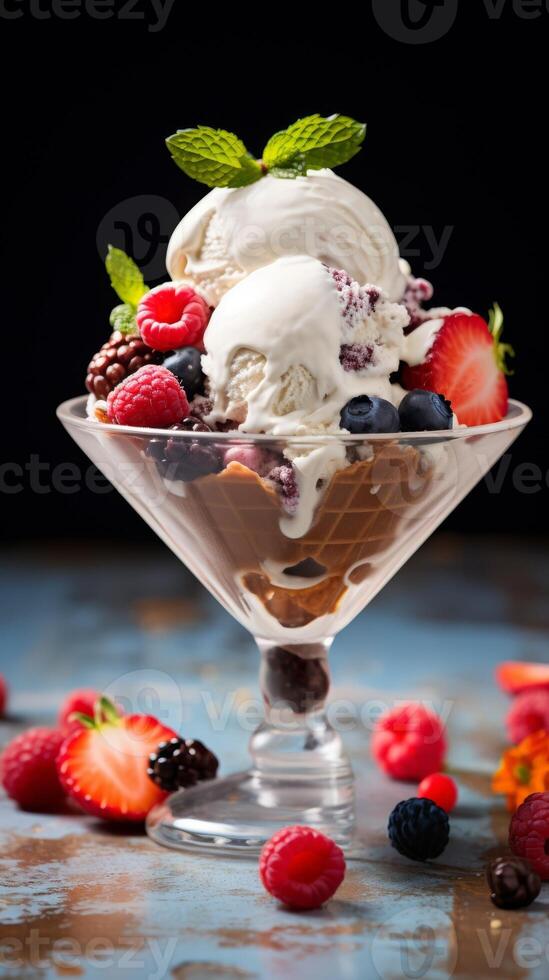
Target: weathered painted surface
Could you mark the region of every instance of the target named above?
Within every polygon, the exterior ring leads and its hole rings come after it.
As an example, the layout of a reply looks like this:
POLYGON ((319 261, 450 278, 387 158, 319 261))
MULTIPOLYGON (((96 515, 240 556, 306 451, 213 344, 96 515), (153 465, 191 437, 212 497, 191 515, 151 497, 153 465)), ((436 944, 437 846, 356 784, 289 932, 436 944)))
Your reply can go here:
MULTIPOLYGON (((297 914, 285 911, 260 890, 255 861, 177 853, 157 848, 143 835, 114 830, 82 816, 22 814, 5 799, 0 804, 0 975, 20 978, 44 976, 174 978, 337 978, 464 977, 545 978, 549 971, 549 885, 529 911, 503 913, 490 904, 483 878, 484 861, 505 840, 507 816, 489 791, 489 778, 502 747, 505 700, 492 685, 493 665, 505 658, 547 659, 549 624, 547 597, 549 561, 541 550, 439 537, 419 554, 360 618, 337 641, 332 658, 332 702, 356 767, 362 858, 352 862, 338 897, 320 912, 297 914), (452 822, 452 841, 442 858, 428 866, 414 865, 391 850, 385 836, 386 816, 396 801, 413 794, 414 787, 385 781, 368 758, 368 730, 379 706, 410 696, 426 699, 448 717, 452 765, 460 771, 461 800, 452 822)), ((150 552, 121 553, 3 554, 0 590, 3 612, 1 670, 8 676, 13 693, 10 719, 2 724, 2 742, 30 723, 51 721, 63 694, 73 686, 94 685, 128 697, 135 708, 159 711, 170 724, 207 742, 220 756, 225 773, 246 763, 246 739, 257 715, 256 654, 249 639, 160 546, 150 552)))

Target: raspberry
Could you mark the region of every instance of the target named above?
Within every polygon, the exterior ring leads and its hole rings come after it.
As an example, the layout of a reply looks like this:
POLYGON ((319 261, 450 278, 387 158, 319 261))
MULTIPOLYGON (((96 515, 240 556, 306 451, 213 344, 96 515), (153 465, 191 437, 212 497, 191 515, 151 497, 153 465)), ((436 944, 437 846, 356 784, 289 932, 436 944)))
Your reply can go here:
POLYGON ((108 396, 107 405, 109 421, 122 425, 166 428, 182 419, 189 411, 187 398, 176 377, 164 367, 151 365, 143 367, 116 387, 108 396))
POLYGON ((78 712, 93 717, 95 704, 100 699, 100 694, 96 691, 92 689, 80 689, 72 692, 66 697, 61 706, 58 716, 58 726, 66 735, 82 728, 82 724, 76 719, 69 721, 71 714, 78 712))
POLYGON ((33 728, 16 737, 5 749, 0 759, 0 769, 1 781, 6 793, 24 809, 39 812, 45 812, 58 809, 63 803, 65 795, 57 775, 56 759, 65 737, 63 733, 57 730, 46 728, 33 728))
POLYGON ((411 798, 398 804, 390 814, 388 825, 388 833, 392 846, 405 856, 413 860, 423 861, 437 857, 443 852, 449 842, 449 822, 446 812, 430 799, 411 798))
POLYGON ((549 690, 540 688, 518 694, 513 700, 506 716, 506 723, 509 739, 513 744, 517 744, 530 735, 542 729, 549 731, 549 690))
POLYGON ((446 740, 442 723, 436 714, 428 710, 419 703, 409 702, 385 713, 379 718, 372 739, 372 753, 380 768, 392 778, 400 780, 419 780, 441 769, 446 751, 446 740))
POLYGON ((190 286, 168 282, 151 290, 140 300, 136 318, 142 339, 151 347, 157 350, 167 351, 187 346, 202 347, 203 336, 211 314, 211 310, 203 299, 190 286))
POLYGON ((303 826, 292 826, 280 830, 265 844, 260 855, 259 872, 261 881, 267 891, 284 904, 297 909, 317 909, 333 895, 343 880, 345 873, 345 862, 342 850, 334 841, 312 828, 303 826))
POLYGON ((549 792, 530 794, 516 811, 511 820, 509 832, 509 844, 513 852, 518 856, 526 859, 543 881, 549 880, 549 792))
POLYGON ((449 776, 443 773, 434 773, 424 778, 421 782, 418 789, 418 797, 430 799, 438 805, 443 810, 448 813, 453 809, 457 801, 458 795, 457 787, 454 780, 449 776))
POLYGON ((372 345, 352 344, 345 344, 340 347, 339 359, 344 371, 349 372, 362 370, 373 362, 374 349, 372 345))

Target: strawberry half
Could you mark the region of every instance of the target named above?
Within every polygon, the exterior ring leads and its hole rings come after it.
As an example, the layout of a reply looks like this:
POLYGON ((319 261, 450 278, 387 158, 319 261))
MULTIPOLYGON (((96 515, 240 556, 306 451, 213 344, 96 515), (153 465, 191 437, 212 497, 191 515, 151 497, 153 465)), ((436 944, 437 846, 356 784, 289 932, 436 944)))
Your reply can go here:
POLYGON ((506 355, 514 355, 512 348, 500 341, 503 325, 503 314, 496 303, 488 323, 477 314, 455 313, 446 317, 423 364, 412 367, 405 365, 402 372, 402 384, 408 390, 419 388, 439 393, 450 401, 460 424, 471 426, 494 422, 504 418, 508 409, 508 387, 505 375, 509 373, 505 364, 506 355))
POLYGON ((528 690, 544 688, 549 690, 549 664, 532 662, 506 661, 498 665, 495 671, 495 677, 500 688, 508 694, 515 695, 528 690))
POLYGON ((95 706, 95 719, 85 715, 77 716, 83 727, 65 740, 56 759, 59 778, 66 792, 88 813, 106 820, 142 822, 152 807, 163 800, 168 795, 152 782, 147 775, 148 757, 164 741, 174 737, 176 733, 152 716, 135 714, 120 717, 112 703, 102 697, 95 706))

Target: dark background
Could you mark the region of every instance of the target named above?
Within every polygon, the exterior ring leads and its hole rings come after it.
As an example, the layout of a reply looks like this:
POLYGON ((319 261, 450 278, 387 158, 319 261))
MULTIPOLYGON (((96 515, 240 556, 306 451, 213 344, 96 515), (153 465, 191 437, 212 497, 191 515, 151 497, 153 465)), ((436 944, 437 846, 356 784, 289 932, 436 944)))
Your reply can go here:
POLYGON ((432 227, 438 239, 447 225, 453 229, 441 266, 429 269, 433 251, 422 231, 405 251, 415 273, 434 280, 436 305, 466 305, 484 314, 496 298, 506 315, 506 338, 517 350, 511 393, 532 405, 537 417, 515 447, 501 494, 480 485, 446 523, 451 530, 537 532, 548 530, 546 347, 546 70, 549 13, 543 4, 538 19, 522 19, 509 0, 497 18, 490 3, 460 4, 457 20, 444 37, 432 43, 410 44, 391 39, 379 26, 368 2, 360 19, 349 6, 314 14, 323 29, 311 34, 312 13, 264 6, 256 22, 242 10, 222 24, 206 6, 194 22, 178 0, 163 31, 148 30, 155 17, 144 0, 133 9, 147 12, 146 20, 38 19, 27 4, 11 0, 6 7, 24 11, 17 21, 0 17, 0 72, 3 92, 2 321, 3 457, 24 467, 34 453, 44 465, 41 493, 29 486, 30 476, 4 472, 5 481, 25 484, 20 492, 2 494, 2 510, 9 539, 102 536, 126 540, 151 537, 147 527, 114 492, 96 496, 84 488, 71 495, 51 491, 49 473, 61 462, 89 465, 55 419, 56 403, 82 392, 86 363, 109 334, 108 315, 115 302, 97 247, 98 228, 105 235, 118 217, 128 224, 132 252, 158 276, 162 255, 145 240, 152 227, 138 218, 151 207, 131 201, 138 195, 155 196, 163 251, 177 213, 183 214, 205 191, 175 168, 162 141, 171 132, 200 122, 233 130, 258 154, 271 133, 310 112, 342 112, 369 123, 365 148, 339 172, 367 192, 381 207, 402 241, 405 226, 432 227), (525 463, 540 467, 528 494, 518 492, 513 477, 525 463))

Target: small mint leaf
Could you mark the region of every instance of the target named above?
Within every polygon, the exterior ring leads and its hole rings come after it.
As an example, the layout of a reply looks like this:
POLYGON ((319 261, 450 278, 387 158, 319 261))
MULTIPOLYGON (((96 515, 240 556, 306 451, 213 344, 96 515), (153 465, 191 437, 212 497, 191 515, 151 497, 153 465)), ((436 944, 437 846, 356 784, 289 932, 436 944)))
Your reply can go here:
POLYGON ((187 175, 211 187, 238 187, 253 183, 263 175, 261 167, 248 152, 243 142, 234 134, 226 131, 205 126, 200 126, 196 128, 180 130, 165 141, 174 161, 187 175))
POLYGON ((115 307, 110 314, 109 322, 112 329, 125 335, 138 333, 135 310, 135 307, 128 304, 123 304, 115 307))
POLYGON ((109 245, 106 260, 106 266, 113 288, 123 303, 127 304, 135 309, 143 295, 148 292, 148 288, 145 284, 141 272, 136 264, 124 251, 109 245))
POLYGON ((303 174, 308 169, 332 168, 348 161, 359 151, 366 133, 366 126, 346 116, 336 115, 327 118, 315 114, 299 120, 286 129, 275 134, 268 142, 263 153, 263 162, 270 172, 277 171, 276 175, 281 176, 280 171, 286 171, 296 166, 300 167, 303 174))

